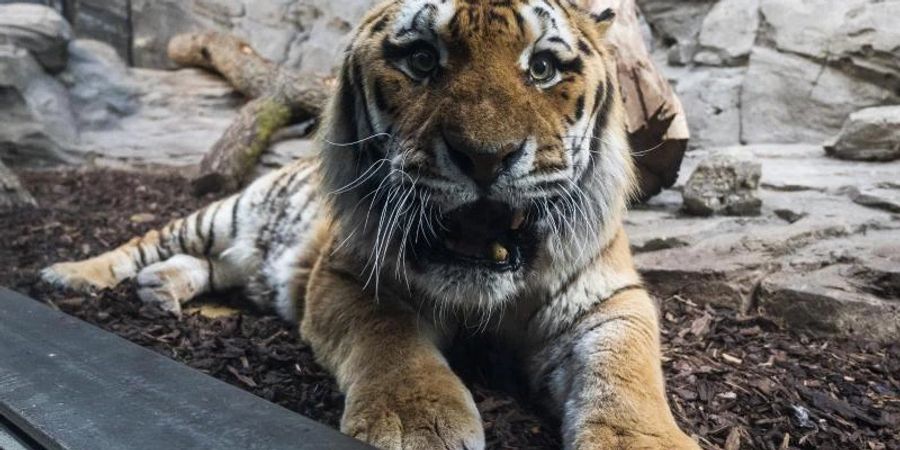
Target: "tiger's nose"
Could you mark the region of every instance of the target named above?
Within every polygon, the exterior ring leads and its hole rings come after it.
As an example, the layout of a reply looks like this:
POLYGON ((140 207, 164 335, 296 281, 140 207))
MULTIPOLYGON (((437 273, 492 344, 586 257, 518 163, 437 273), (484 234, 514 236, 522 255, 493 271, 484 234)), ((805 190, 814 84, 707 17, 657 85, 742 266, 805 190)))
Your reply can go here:
POLYGON ((444 131, 444 136, 450 159, 463 173, 474 181, 483 189, 489 188, 502 173, 510 169, 522 156, 524 147, 524 141, 520 143, 494 144, 481 142, 470 139, 461 133, 444 131))

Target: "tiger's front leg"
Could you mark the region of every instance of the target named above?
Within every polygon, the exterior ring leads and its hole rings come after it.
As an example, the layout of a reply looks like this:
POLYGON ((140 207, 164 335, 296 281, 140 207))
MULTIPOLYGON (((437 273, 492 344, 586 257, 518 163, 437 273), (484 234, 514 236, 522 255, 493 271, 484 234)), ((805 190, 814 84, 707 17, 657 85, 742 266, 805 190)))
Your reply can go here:
POLYGON ((383 449, 409 450, 442 449, 484 449, 484 435, 480 417, 470 393, 450 368, 436 345, 437 334, 430 325, 419 320, 416 313, 399 302, 392 302, 384 292, 378 300, 364 293, 363 285, 353 274, 334 261, 330 251, 325 251, 311 277, 301 328, 302 337, 311 345, 318 360, 335 375, 341 389, 346 395, 345 409, 341 424, 342 432, 383 449))
POLYGON ((604 301, 582 316, 567 333, 544 347, 533 360, 543 375, 538 383, 551 394, 563 419, 563 436, 566 448, 582 450, 619 449, 678 450, 683 449, 699 449, 698 445, 678 428, 667 403, 661 366, 657 313, 656 308, 646 291, 638 288, 624 291, 604 301))

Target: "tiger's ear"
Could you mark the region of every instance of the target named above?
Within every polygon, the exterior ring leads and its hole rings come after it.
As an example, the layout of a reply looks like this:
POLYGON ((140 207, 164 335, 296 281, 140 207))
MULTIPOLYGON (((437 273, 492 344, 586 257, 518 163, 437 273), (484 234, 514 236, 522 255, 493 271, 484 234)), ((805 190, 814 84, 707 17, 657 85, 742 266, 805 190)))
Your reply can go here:
POLYGON ((611 8, 607 8, 599 13, 591 13, 591 17, 599 24, 603 24, 605 23, 609 24, 613 22, 616 16, 615 11, 611 8))
POLYGON ((598 13, 591 12, 590 8, 586 3, 591 3, 583 0, 568 0, 569 4, 576 9, 587 15, 596 23, 599 28, 600 34, 604 35, 614 22, 616 17, 615 11, 611 8, 607 8, 598 13))
POLYGON ((590 16, 597 24, 600 30, 601 35, 605 35, 608 30, 612 25, 615 21, 616 15, 615 11, 611 8, 608 8, 599 13, 591 13, 590 16))

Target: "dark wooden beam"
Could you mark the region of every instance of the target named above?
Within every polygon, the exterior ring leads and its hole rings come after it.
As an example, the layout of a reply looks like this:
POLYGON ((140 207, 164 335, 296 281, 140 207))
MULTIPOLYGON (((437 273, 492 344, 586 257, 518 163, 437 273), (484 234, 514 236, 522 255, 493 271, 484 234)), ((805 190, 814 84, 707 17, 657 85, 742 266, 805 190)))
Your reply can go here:
POLYGON ((0 287, 0 415, 38 444, 49 449, 81 450, 110 449, 122 450, 155 448, 166 449, 365 449, 369 447, 320 424, 60 312, 0 287))
POLYGON ((44 450, 44 448, 35 442, 23 432, 0 415, 0 449, 5 450, 44 450))

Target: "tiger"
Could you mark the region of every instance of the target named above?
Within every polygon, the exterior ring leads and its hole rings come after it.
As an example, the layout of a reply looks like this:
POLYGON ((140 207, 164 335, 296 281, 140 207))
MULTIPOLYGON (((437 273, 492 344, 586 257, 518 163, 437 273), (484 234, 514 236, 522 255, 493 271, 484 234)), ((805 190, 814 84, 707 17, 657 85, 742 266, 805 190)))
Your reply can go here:
POLYGON ((568 449, 698 449, 697 443, 679 428, 667 403, 661 361, 658 311, 635 267, 623 222, 636 180, 616 71, 616 54, 604 38, 616 15, 611 9, 595 14, 567 0, 392 0, 377 5, 357 27, 343 57, 334 92, 319 122, 318 153, 263 176, 240 192, 91 259, 54 264, 41 273, 44 280, 73 290, 105 289, 133 278, 141 301, 181 315, 182 305, 202 294, 240 287, 253 303, 299 325, 299 333, 346 396, 340 431, 382 449, 484 449, 485 429, 472 395, 450 365, 446 354, 462 336, 485 337, 515 358, 533 396, 560 422, 563 445, 568 449))

